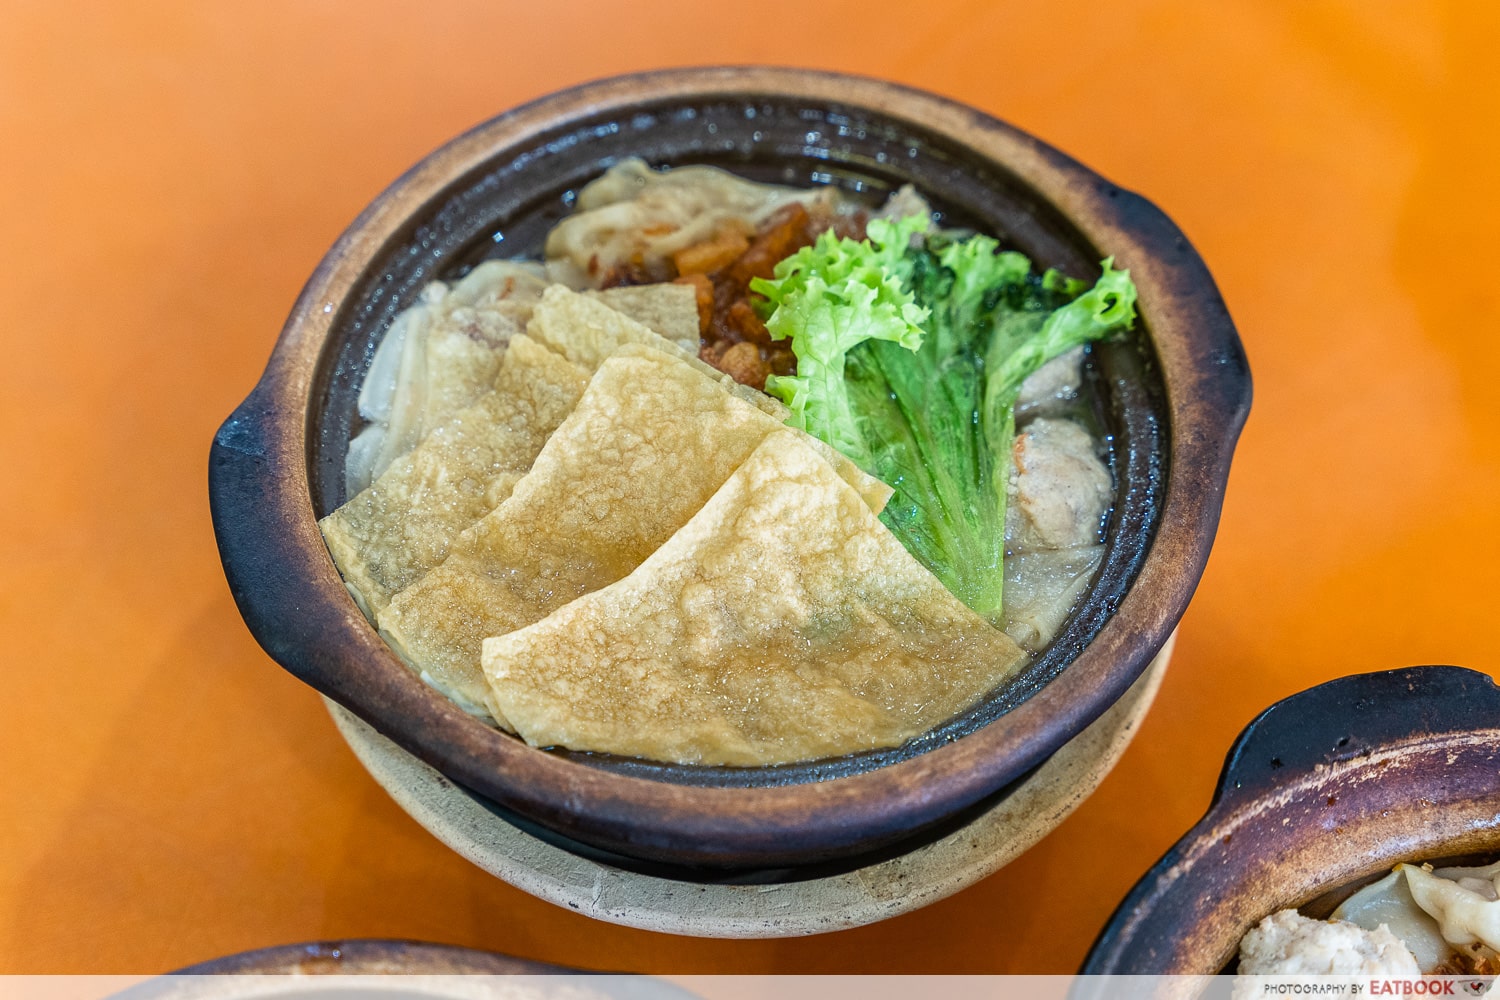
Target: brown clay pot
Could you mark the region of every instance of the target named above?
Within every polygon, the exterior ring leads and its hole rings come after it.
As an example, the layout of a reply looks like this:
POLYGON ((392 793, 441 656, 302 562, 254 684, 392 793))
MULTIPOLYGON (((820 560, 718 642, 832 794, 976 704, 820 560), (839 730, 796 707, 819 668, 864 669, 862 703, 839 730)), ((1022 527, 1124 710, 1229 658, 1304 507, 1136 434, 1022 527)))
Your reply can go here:
MULTIPOLYGON (((413 941, 378 939, 353 939, 275 946, 218 958, 175 971, 174 976, 267 975, 300 976, 317 975, 569 975, 576 970, 497 953, 454 946, 413 941)), ((160 988, 165 985, 158 980, 153 985, 160 988)))
POLYGON ((1024 133, 960 104, 891 84, 825 73, 758 68, 664 71, 583 85, 506 113, 445 145, 412 168, 362 214, 322 261, 293 309, 260 383, 220 429, 211 453, 210 490, 216 532, 231 589, 254 636, 278 663, 519 823, 560 841, 614 857, 706 872, 846 862, 929 836, 1028 772, 1108 708, 1152 660, 1181 616, 1203 569, 1215 530, 1233 446, 1248 411, 1251 381, 1241 345, 1210 275, 1181 232, 1156 208, 1024 133), (614 160, 630 154, 659 164, 714 163, 759 180, 831 184, 876 195, 910 181, 951 221, 993 232, 1037 262, 1079 276, 1095 275, 1106 253, 1130 270, 1140 292, 1138 331, 1125 341, 1096 348, 1090 365, 1118 488, 1105 560, 1092 589, 1056 639, 1019 677, 958 718, 900 749, 783 767, 750 769, 687 767, 534 749, 465 715, 406 671, 348 597, 315 522, 343 501, 342 462, 356 419, 357 390, 380 334, 426 283, 495 253, 537 252, 545 229, 566 212, 572 193, 614 160))
POLYGON ((599 974, 470 948, 413 941, 378 939, 353 939, 276 946, 222 957, 149 979, 112 996, 111 1000, 352 1000, 357 997, 390 1000, 678 1000, 696 1000, 696 996, 667 981, 639 975, 599 974))
POLYGON ((1278 702, 1249 725, 1231 748, 1209 812, 1134 887, 1107 924, 1080 971, 1092 975, 1212 975, 1234 962, 1241 937, 1265 916, 1287 907, 1303 908, 1310 916, 1323 917, 1356 888, 1386 874, 1397 862, 1442 861, 1500 855, 1500 688, 1485 674, 1450 666, 1424 666, 1340 678, 1278 702))

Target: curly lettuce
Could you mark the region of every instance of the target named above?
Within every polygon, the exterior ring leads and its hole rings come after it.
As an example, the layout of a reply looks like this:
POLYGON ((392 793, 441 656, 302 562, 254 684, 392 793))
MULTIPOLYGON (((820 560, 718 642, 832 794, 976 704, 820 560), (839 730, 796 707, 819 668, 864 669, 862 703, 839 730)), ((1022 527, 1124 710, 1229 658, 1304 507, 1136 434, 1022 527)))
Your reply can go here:
POLYGON ((753 279, 751 288, 765 296, 774 310, 765 323, 773 339, 789 339, 798 361, 796 376, 768 376, 766 391, 784 400, 792 411, 789 422, 829 443, 862 467, 871 459, 850 400, 844 373, 847 352, 867 340, 889 341, 913 350, 921 343, 927 310, 916 305, 895 271, 901 255, 898 242, 915 231, 916 220, 887 228, 885 243, 857 242, 825 231, 816 242, 776 264, 773 280, 753 279))
POLYGON ((1036 275, 1029 260, 983 235, 954 240, 940 233, 915 242, 928 220, 917 215, 897 222, 871 221, 865 242, 825 236, 777 266, 773 279, 752 284, 769 302, 768 328, 776 339, 789 339, 798 360, 798 375, 768 379, 767 389, 790 405, 792 422, 832 445, 895 491, 881 518, 912 554, 973 610, 998 624, 1002 615, 1005 512, 1015 405, 1022 382, 1049 360, 1076 346, 1126 330, 1133 324, 1136 292, 1127 275, 1105 260, 1101 277, 1092 287, 1051 270, 1036 275))

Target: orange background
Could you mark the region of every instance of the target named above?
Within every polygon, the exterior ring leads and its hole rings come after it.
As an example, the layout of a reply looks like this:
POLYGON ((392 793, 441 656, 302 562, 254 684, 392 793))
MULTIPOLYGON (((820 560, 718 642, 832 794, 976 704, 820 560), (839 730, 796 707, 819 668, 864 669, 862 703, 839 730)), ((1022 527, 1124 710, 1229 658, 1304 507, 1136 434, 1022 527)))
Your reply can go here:
POLYGON ((0 972, 156 972, 243 949, 327 937, 396 936, 463 944, 584 967, 667 972, 1071 972, 1126 889, 1205 810, 1223 754, 1239 728, 1270 702, 1335 675, 1433 661, 1496 670, 1497 527, 1498 193, 1499 5, 1345 0, 1111 0, 1090 4, 771 0, 732 10, 706 2, 251 3, 126 2, 81 6, 12 0, 0 7, 0 480, 0 644, 5 660, 0 727, 0 972), (316 697, 258 650, 239 619, 220 571, 205 499, 206 457, 213 430, 254 383, 300 285, 344 226, 405 167, 454 134, 516 103, 592 77, 659 66, 762 61, 879 75, 955 97, 1024 127, 1161 205, 1189 234, 1217 276, 1251 358, 1257 397, 1236 461, 1218 542, 1155 708, 1115 773, 1062 828, 1007 869, 951 899, 872 927, 810 939, 755 942, 698 941, 613 927, 537 901, 469 866, 400 812, 354 761, 316 697))

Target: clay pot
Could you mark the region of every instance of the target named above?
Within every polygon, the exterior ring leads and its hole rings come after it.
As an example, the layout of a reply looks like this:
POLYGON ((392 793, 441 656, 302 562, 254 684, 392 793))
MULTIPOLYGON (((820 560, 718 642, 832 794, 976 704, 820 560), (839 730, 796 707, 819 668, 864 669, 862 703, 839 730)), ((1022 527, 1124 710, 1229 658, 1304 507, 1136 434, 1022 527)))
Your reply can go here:
POLYGON ((586 84, 518 108, 474 129, 423 159, 367 208, 320 263, 295 306, 260 383, 219 430, 211 454, 210 487, 215 526, 227 576, 249 628, 275 661, 528 829, 611 856, 709 871, 853 861, 933 835, 1037 766, 1120 697, 1161 648, 1188 604, 1212 543, 1234 442, 1248 410, 1251 383, 1242 347, 1209 272, 1180 231, 1157 208, 1010 126, 954 102, 891 84, 825 73, 755 68, 664 71, 586 84), (1040 264, 1090 276, 1107 253, 1130 270, 1140 292, 1138 331, 1123 342, 1098 347, 1091 365, 1118 486, 1104 564, 1090 592, 1057 637, 1019 676, 970 711, 902 748, 783 767, 751 769, 687 767, 535 749, 464 714, 407 671, 348 597, 315 523, 344 500, 343 459, 355 423, 358 388, 380 334, 428 281, 454 273, 503 247, 505 256, 539 250, 543 232, 566 212, 570 195, 614 160, 631 154, 661 164, 713 163, 761 180, 837 184, 874 195, 911 182, 951 221, 993 232, 1040 264))
POLYGON ((1303 908, 1310 916, 1326 917, 1341 900, 1401 862, 1441 861, 1500 855, 1500 690, 1485 674, 1450 666, 1424 666, 1339 678, 1276 703, 1246 728, 1231 749, 1209 812, 1132 889, 1101 934, 1081 971, 1095 975, 1204 975, 1218 972, 1234 961, 1242 935, 1267 915, 1287 907, 1303 908))

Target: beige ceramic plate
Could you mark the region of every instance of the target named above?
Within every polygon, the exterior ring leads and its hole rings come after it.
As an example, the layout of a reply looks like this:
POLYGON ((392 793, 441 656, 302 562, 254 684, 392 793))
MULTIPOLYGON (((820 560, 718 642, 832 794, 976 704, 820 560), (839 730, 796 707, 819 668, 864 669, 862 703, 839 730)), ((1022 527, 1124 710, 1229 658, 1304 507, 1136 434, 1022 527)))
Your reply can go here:
POLYGON ((1144 674, 1110 710, 1067 744, 1008 795, 956 831, 899 856, 842 874, 794 881, 736 885, 690 882, 627 871, 579 856, 533 836, 503 820, 469 794, 333 702, 326 702, 336 723, 362 764, 404 810, 438 839, 487 872, 538 897, 601 920, 654 931, 706 937, 759 938, 800 936, 857 927, 917 909, 964 889, 1009 863, 1055 828, 1097 788, 1127 746, 1155 696, 1174 644, 1171 638, 1144 674))

